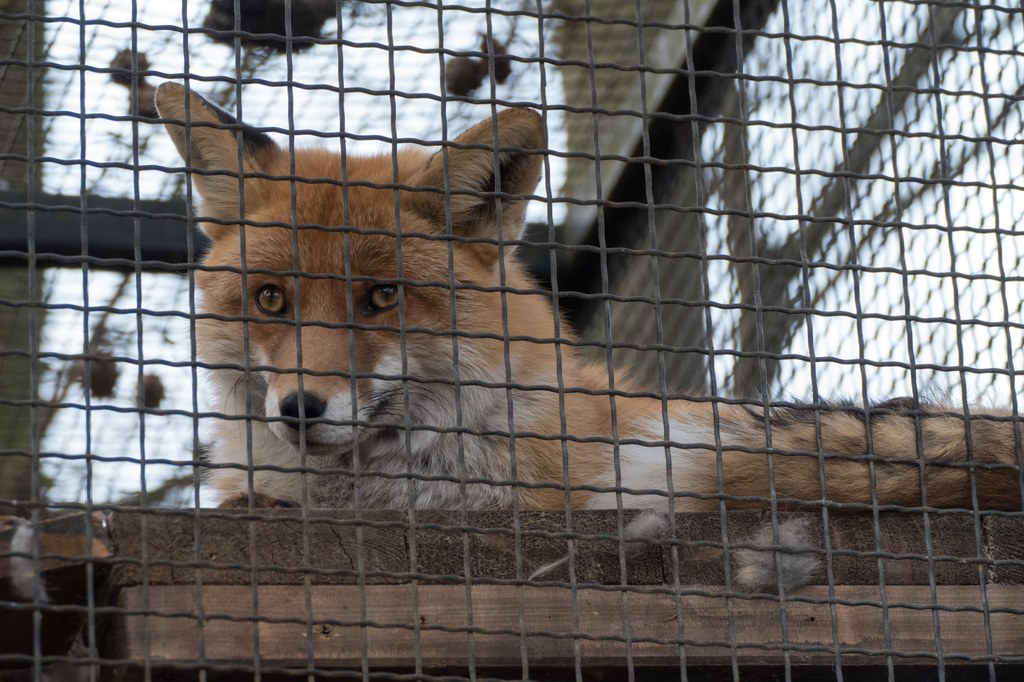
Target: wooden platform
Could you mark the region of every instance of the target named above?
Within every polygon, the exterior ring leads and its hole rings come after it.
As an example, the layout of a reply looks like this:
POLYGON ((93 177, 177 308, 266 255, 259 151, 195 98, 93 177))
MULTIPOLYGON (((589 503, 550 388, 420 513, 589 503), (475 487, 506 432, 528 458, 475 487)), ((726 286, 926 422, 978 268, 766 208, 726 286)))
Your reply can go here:
MULTIPOLYGON (((226 679, 291 679, 304 673, 388 673, 546 679, 635 674, 638 679, 680 679, 680 670, 701 671, 702 679, 730 679, 733 668, 759 672, 752 679, 772 679, 788 666, 792 674, 841 666, 848 679, 863 671, 900 670, 900 679, 992 667, 1016 676, 1024 661, 1024 520, 1013 516, 957 514, 881 514, 877 527, 870 515, 831 515, 826 535, 820 513, 807 516, 824 568, 814 584, 786 594, 742 592, 726 579, 736 553, 771 520, 759 512, 677 515, 673 531, 641 542, 620 542, 620 530, 635 514, 619 519, 615 512, 557 513, 452 513, 322 512, 314 517, 278 510, 252 516, 215 510, 124 512, 92 517, 93 559, 92 614, 104 678, 116 679, 226 679)), ((19 615, 40 613, 44 622, 66 618, 69 603, 18 605, 0 602, 0 627, 19 615)), ((63 544, 62 571, 86 547, 63 544)), ((0 664, 34 660, 31 647, 21 657, 0 654, 0 664)), ((49 648, 39 662, 71 662, 49 648)))

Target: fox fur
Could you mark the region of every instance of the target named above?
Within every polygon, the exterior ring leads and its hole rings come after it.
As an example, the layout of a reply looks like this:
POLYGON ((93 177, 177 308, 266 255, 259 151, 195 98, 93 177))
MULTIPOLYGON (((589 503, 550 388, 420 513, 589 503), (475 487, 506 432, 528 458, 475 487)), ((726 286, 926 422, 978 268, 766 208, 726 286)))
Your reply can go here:
POLYGON ((345 156, 320 148, 289 150, 176 84, 164 84, 156 94, 159 111, 201 198, 201 221, 213 244, 197 277, 203 305, 196 324, 199 355, 212 377, 215 410, 224 415, 216 429, 211 478, 222 498, 323 507, 508 508, 649 508, 688 511, 777 507, 881 505, 1021 509, 1020 430, 1009 412, 895 401, 868 408, 797 404, 772 408, 724 401, 651 397, 618 376, 612 391, 605 367, 582 358, 566 321, 555 319, 550 299, 527 274, 507 242, 518 238, 527 202, 539 179, 546 141, 541 118, 529 109, 505 109, 435 151, 412 147, 376 156, 345 156))

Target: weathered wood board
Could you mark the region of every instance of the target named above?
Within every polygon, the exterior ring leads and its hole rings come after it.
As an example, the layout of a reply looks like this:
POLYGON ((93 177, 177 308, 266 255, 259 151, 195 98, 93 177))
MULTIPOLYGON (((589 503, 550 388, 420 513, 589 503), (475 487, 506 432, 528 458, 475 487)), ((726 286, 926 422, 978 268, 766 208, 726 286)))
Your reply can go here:
POLYGON ((638 667, 688 664, 782 664, 787 657, 792 664, 877 664, 894 657, 897 663, 957 663, 969 658, 1021 658, 1024 653, 1024 618, 1019 587, 991 586, 986 589, 965 586, 895 586, 886 588, 884 602, 877 586, 837 586, 832 596, 826 587, 806 588, 786 601, 696 594, 644 593, 609 590, 499 586, 379 585, 358 586, 318 585, 309 588, 294 586, 172 586, 127 588, 116 603, 124 611, 115 657, 153 663, 196 661, 243 664, 259 659, 261 666, 299 666, 358 669, 365 663, 373 669, 419 665, 424 669, 476 666, 517 666, 526 661, 533 667, 620 667, 628 658, 638 667), (991 648, 983 633, 991 633, 991 648))

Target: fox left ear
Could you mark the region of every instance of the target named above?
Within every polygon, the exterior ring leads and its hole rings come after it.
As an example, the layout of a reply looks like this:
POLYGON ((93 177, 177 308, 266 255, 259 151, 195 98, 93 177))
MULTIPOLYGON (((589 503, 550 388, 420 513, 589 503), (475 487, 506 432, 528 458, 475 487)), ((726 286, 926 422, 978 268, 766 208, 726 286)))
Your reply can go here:
MULTIPOLYGON (((174 144, 192 172, 192 179, 202 199, 202 212, 206 216, 230 222, 243 220, 245 210, 238 180, 241 175, 246 188, 244 202, 252 210, 259 202, 263 193, 259 191, 261 181, 251 175, 269 172, 283 152, 269 136, 238 121, 197 94, 176 83, 164 83, 157 89, 155 100, 158 111, 174 144)), ((207 222, 203 229, 214 239, 234 231, 230 226, 207 222)))
POLYGON ((408 204, 438 227, 445 228, 449 212, 454 233, 459 236, 496 239, 500 230, 505 239, 516 239, 522 227, 527 201, 539 182, 545 138, 541 117, 536 112, 526 109, 509 109, 499 112, 495 118, 481 122, 453 141, 447 152, 439 151, 432 156, 423 170, 413 179, 412 184, 424 189, 407 194, 408 204))

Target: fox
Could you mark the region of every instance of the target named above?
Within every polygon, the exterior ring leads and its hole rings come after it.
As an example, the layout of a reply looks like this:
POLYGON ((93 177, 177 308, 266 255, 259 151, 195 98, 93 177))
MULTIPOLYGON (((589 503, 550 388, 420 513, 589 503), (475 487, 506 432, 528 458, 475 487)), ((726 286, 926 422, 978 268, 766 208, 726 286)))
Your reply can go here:
POLYGON ((541 175, 547 141, 542 117, 530 108, 508 107, 437 147, 402 146, 374 156, 280 145, 264 132, 238 121, 180 83, 164 83, 156 93, 157 109, 200 198, 198 221, 212 243, 195 277, 201 300, 195 331, 198 356, 209 372, 217 421, 210 476, 224 506, 306 505, 318 508, 461 509, 641 509, 687 511, 894 507, 1021 509, 1020 428, 1013 412, 900 399, 865 406, 791 402, 773 404, 659 395, 583 355, 578 337, 518 259, 515 247, 541 175))

